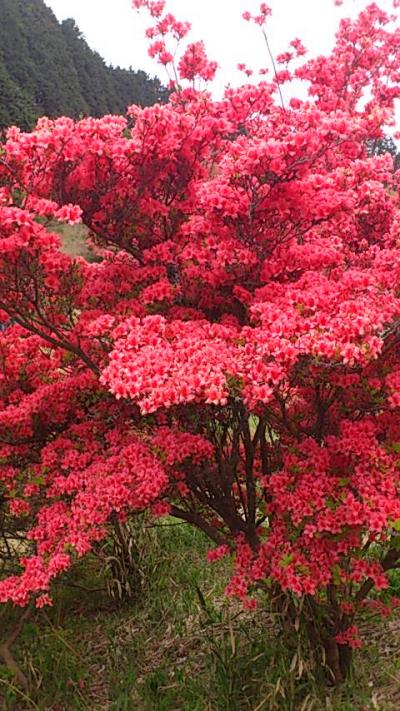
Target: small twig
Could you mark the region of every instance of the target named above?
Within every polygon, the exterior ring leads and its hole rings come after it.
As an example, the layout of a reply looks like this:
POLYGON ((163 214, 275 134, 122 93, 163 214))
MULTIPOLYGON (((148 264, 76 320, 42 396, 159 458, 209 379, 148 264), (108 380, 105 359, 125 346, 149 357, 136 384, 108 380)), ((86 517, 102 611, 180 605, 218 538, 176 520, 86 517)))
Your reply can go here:
POLYGON ((58 631, 47 614, 43 608, 42 612, 44 617, 52 630, 54 634, 64 645, 68 649, 79 659, 83 662, 83 657, 78 653, 74 647, 67 642, 58 631))
POLYGON ((185 521, 181 521, 183 522, 164 524, 150 524, 144 525, 143 529, 158 528, 168 528, 180 526, 191 526, 185 521))
POLYGON ((76 583, 65 581, 64 581, 60 584, 66 587, 72 587, 72 588, 81 590, 88 593, 106 592, 106 588, 105 587, 97 588, 88 588, 85 586, 76 583))
POLYGON ((274 72, 279 94, 282 107, 283 110, 286 110, 282 93, 279 80, 278 81, 278 76, 275 62, 273 54, 270 47, 267 35, 264 29, 262 30, 267 49, 269 56, 271 60, 274 72))
POLYGON ((20 689, 12 684, 12 683, 7 681, 0 678, 0 683, 5 685, 8 688, 19 694, 22 698, 28 702, 33 708, 38 709, 38 711, 40 711, 39 706, 28 696, 20 689))

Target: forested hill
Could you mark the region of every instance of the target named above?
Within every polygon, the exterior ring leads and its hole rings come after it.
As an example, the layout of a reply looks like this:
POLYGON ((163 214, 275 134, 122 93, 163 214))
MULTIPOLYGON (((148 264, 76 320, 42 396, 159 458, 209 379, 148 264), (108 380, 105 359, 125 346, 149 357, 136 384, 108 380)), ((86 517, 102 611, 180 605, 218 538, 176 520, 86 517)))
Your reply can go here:
POLYGON ((30 129, 40 115, 53 117, 64 115, 75 117, 82 115, 100 116, 109 113, 123 113, 129 104, 149 105, 166 99, 167 92, 158 79, 150 79, 145 72, 108 67, 102 57, 88 46, 73 19, 67 19, 60 24, 51 9, 41 0, 0 0, 0 127, 16 124, 25 129, 30 129))

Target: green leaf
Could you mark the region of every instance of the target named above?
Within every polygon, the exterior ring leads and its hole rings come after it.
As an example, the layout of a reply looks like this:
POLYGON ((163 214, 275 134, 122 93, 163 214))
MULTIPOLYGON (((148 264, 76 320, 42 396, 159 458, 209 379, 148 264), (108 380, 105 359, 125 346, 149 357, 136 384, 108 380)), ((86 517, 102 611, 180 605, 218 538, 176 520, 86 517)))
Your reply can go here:
POLYGON ((335 585, 339 586, 342 582, 342 573, 341 569, 339 565, 335 565, 332 570, 333 581, 335 585))
POLYGON ((294 555, 292 554, 288 554, 284 555, 280 562, 280 566, 284 568, 288 567, 293 561, 294 559, 294 555))
POLYGON ((340 487, 344 487, 348 485, 350 481, 348 478, 343 478, 339 479, 339 483, 338 481, 340 487))

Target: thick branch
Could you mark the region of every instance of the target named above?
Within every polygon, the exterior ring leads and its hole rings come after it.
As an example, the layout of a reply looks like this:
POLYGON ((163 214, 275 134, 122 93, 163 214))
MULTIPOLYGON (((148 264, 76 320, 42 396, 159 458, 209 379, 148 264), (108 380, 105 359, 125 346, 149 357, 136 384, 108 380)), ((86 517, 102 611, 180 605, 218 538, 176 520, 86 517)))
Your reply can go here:
POLYGON ((218 545, 229 545, 228 541, 217 529, 212 526, 195 511, 185 511, 174 506, 170 510, 170 515, 193 525, 201 530, 212 540, 218 545))
MULTIPOLYGON (((400 560, 400 552, 395 549, 390 549, 386 555, 381 562, 382 567, 385 572, 390 570, 395 567, 396 567, 396 563, 400 560)), ((368 578, 363 584, 356 595, 355 600, 358 603, 365 599, 371 590, 374 586, 374 581, 368 578)))

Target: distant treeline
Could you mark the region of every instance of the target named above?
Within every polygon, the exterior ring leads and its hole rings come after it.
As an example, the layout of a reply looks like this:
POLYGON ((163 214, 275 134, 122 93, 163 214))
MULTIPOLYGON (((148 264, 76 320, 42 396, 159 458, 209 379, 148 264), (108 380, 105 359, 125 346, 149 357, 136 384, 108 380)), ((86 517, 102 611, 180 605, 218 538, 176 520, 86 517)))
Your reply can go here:
POLYGON ((144 106, 167 100, 168 93, 157 78, 152 79, 143 71, 135 71, 108 66, 100 55, 89 47, 73 19, 67 19, 60 24, 51 9, 41 0, 0 0, 0 128, 15 124, 25 129, 31 129, 40 115, 52 117, 63 115, 78 117, 82 115, 100 116, 110 113, 124 113, 127 106, 134 103, 144 106))

